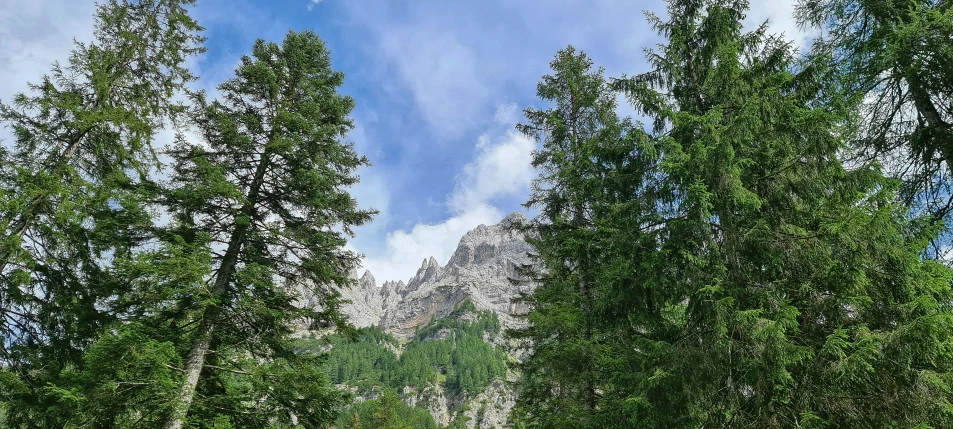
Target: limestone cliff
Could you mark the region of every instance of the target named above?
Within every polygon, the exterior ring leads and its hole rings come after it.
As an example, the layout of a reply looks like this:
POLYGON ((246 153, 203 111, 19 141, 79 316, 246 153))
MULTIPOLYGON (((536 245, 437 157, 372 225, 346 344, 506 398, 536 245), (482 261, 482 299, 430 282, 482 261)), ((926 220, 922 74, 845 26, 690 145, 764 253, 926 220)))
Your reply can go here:
POLYGON ((497 312, 504 328, 516 327, 520 322, 515 316, 526 311, 525 307, 513 302, 520 292, 527 292, 531 286, 524 284, 515 284, 510 280, 518 278, 517 267, 528 262, 531 248, 521 234, 506 228, 514 223, 527 220, 522 213, 514 213, 505 217, 498 225, 479 225, 464 236, 447 264, 443 267, 432 257, 424 259, 416 274, 406 282, 385 281, 380 287, 369 270, 362 275, 354 288, 344 291, 344 297, 350 301, 342 310, 357 327, 377 326, 399 338, 409 338, 416 328, 426 324, 432 319, 446 316, 460 303, 469 298, 480 310, 491 310, 497 312))

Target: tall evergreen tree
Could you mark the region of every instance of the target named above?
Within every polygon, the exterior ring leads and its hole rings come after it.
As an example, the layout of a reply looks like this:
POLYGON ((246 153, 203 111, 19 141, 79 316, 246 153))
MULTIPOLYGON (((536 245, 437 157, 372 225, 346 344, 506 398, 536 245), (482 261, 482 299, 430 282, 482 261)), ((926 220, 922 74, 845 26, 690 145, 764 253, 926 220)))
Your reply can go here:
POLYGON ((111 259, 140 244, 152 220, 141 188, 158 162, 152 145, 157 131, 185 110, 176 100, 184 86, 195 78, 183 65, 188 57, 202 51, 201 27, 187 14, 193 0, 111 0, 97 6, 93 42, 77 44, 65 65, 54 64, 52 71, 26 93, 17 95, 11 104, 0 104, 0 121, 13 132, 13 142, 0 151, 0 369, 0 401, 7 402, 8 426, 61 427, 49 385, 58 383, 64 369, 80 364, 83 351, 115 317, 105 309, 107 302, 127 287, 108 275, 111 259))
POLYGON ((654 71, 623 83, 634 104, 657 122, 663 173, 676 191, 679 216, 667 221, 651 268, 637 277, 653 298, 656 325, 636 325, 618 351, 622 365, 614 370, 612 388, 618 390, 617 417, 650 427, 945 427, 950 425, 950 316, 950 271, 920 257, 927 238, 936 233, 894 202, 896 186, 871 165, 845 166, 839 158, 856 124, 854 100, 823 66, 824 61, 796 65, 788 43, 766 35, 764 26, 746 34, 740 26, 748 4, 730 1, 671 1, 668 21, 651 20, 668 42, 648 59, 654 71))
POLYGON ((50 75, 30 87, 32 94, 17 94, 12 105, 0 104, 0 120, 14 132, 14 145, 2 154, 0 217, 0 273, 3 285, 0 289, 0 336, 4 337, 3 345, 49 339, 71 329, 68 321, 53 314, 68 307, 78 313, 89 312, 97 297, 94 292, 73 289, 90 278, 70 278, 95 274, 97 262, 116 240, 131 239, 123 228, 140 222, 143 214, 135 204, 125 204, 128 196, 118 192, 146 176, 157 165, 152 140, 164 121, 181 113, 184 107, 172 99, 194 77, 184 67, 185 58, 202 50, 199 26, 186 12, 193 0, 112 0, 97 7, 95 40, 90 44, 77 43, 66 66, 55 64, 50 75))
MULTIPOLYGON (((642 174, 622 175, 614 193, 579 193, 598 209, 587 232, 588 275, 596 279, 592 304, 579 306, 572 287, 553 288, 549 275, 572 282, 572 255, 548 259, 546 238, 536 238, 546 274, 532 301, 530 338, 539 345, 525 365, 522 384, 541 388, 524 390, 517 406, 517 423, 526 427, 857 427, 950 427, 951 321, 949 270, 920 256, 929 238, 937 231, 895 202, 896 183, 883 177, 873 164, 845 167, 839 157, 856 128, 855 104, 848 91, 818 62, 797 65, 786 42, 766 35, 764 26, 748 33, 741 30, 746 2, 672 0, 668 20, 649 18, 667 42, 648 54, 652 72, 616 81, 638 110, 655 123, 650 137, 630 132, 630 149, 619 154, 642 174), (574 392, 582 392, 586 376, 596 380, 597 403, 588 408, 585 394, 566 395, 560 388, 570 374, 580 374, 574 392), (596 334, 582 343, 599 358, 569 369, 578 348, 560 343, 588 330, 596 334)), ((555 193, 569 187, 555 182, 545 189, 555 193)), ((589 151, 589 159, 600 159, 601 152, 589 151)), ((574 164, 556 166, 569 172, 574 164)), ((568 177, 586 178, 584 171, 568 177)))
MULTIPOLYGON (((601 427, 594 417, 602 390, 599 367, 601 348, 605 334, 599 327, 596 303, 602 297, 599 288, 599 268, 603 263, 600 247, 606 230, 613 229, 606 222, 620 209, 636 218, 642 211, 636 189, 626 189, 630 184, 649 182, 641 180, 653 162, 637 146, 644 134, 637 130, 629 118, 621 119, 616 112, 615 92, 611 91, 600 69, 594 70, 590 58, 571 47, 559 52, 551 64, 553 74, 545 76, 536 89, 540 98, 554 105, 548 109, 526 109, 527 123, 518 126, 521 132, 542 142, 542 148, 534 153, 533 164, 542 173, 533 185, 533 191, 527 206, 540 209, 540 215, 524 228, 538 252, 537 257, 544 267, 541 271, 527 273, 539 284, 529 302, 535 307, 529 316, 530 326, 526 331, 512 333, 516 338, 527 339, 533 348, 533 355, 521 365, 520 402, 516 412, 527 421, 541 422, 542 427, 601 427)), ((651 192, 641 194, 648 198, 651 192)))
POLYGON ((346 324, 337 311, 339 296, 335 288, 349 283, 347 275, 356 264, 359 256, 344 249, 345 235, 371 218, 372 212, 358 209, 347 188, 359 181, 353 171, 368 161, 354 152, 353 145, 341 140, 353 126, 349 116, 354 100, 336 93, 344 75, 331 69, 330 55, 323 42, 313 32, 289 33, 281 45, 258 40, 250 56, 243 57, 234 77, 219 86, 223 99, 211 102, 197 95, 197 124, 203 139, 202 143, 182 140, 172 153, 176 161, 167 202, 175 222, 169 233, 175 242, 212 244, 212 271, 206 285, 198 285, 178 303, 189 309, 182 328, 189 327, 184 350, 184 376, 164 427, 180 428, 192 420, 227 418, 235 426, 250 427, 292 423, 319 427, 332 421, 335 393, 318 367, 294 350, 288 338, 292 322, 307 316, 321 324, 346 324), (321 313, 295 307, 293 285, 304 285, 321 301, 321 313))

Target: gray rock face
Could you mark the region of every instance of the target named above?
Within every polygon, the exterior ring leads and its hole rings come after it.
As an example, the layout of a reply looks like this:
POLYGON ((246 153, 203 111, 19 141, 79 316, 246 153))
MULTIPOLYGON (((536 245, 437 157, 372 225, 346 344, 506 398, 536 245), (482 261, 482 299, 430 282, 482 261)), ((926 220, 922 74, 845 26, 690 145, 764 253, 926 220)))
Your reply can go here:
POLYGON ((434 258, 424 259, 416 274, 407 283, 388 281, 378 288, 371 272, 365 272, 354 288, 342 292, 350 302, 341 309, 359 327, 375 325, 397 337, 405 339, 412 336, 416 328, 425 325, 433 318, 440 318, 449 315, 457 305, 469 298, 478 309, 496 311, 504 328, 516 327, 520 323, 516 316, 528 310, 525 306, 512 301, 521 292, 528 292, 532 287, 526 284, 515 285, 509 280, 519 278, 516 267, 530 262, 528 254, 532 249, 521 234, 507 229, 511 224, 527 221, 523 213, 514 213, 507 216, 497 225, 481 225, 464 235, 446 266, 441 267, 434 258))
POLYGON ((511 388, 500 379, 494 379, 485 391, 470 400, 470 407, 463 412, 468 419, 466 424, 468 429, 481 428, 504 428, 508 420, 508 416, 515 404, 515 395, 511 388))
MULTIPOLYGON (((428 324, 431 320, 448 316, 463 300, 470 300, 478 310, 496 311, 503 329, 519 327, 522 322, 517 316, 526 312, 529 308, 513 301, 522 292, 530 293, 533 286, 525 282, 514 283, 510 279, 520 279, 516 268, 530 262, 529 252, 533 250, 521 234, 507 229, 513 224, 527 221, 522 213, 512 213, 495 225, 480 225, 466 234, 445 266, 440 266, 435 258, 424 259, 415 275, 407 281, 386 281, 379 287, 370 271, 358 277, 357 271, 350 275, 356 280, 353 287, 342 291, 342 296, 350 302, 341 307, 356 327, 377 326, 400 339, 410 339, 418 328, 428 324)), ((499 428, 508 427, 507 417, 514 404, 516 394, 503 380, 495 379, 485 391, 471 397, 459 397, 448 394, 440 384, 430 384, 420 391, 406 386, 401 393, 405 402, 428 410, 440 425, 449 425, 458 409, 468 418, 467 427, 499 428)), ((489 343, 500 346, 507 341, 501 336, 483 338, 489 343)), ((437 331, 432 336, 436 339, 446 337, 450 332, 437 331)))
POLYGON ((410 387, 405 387, 402 392, 402 397, 406 403, 412 407, 417 407, 425 409, 430 412, 437 424, 441 426, 446 426, 450 424, 452 420, 451 412, 452 398, 448 399, 445 389, 440 384, 429 384, 420 393, 410 387))
MULTIPOLYGON (((342 296, 350 302, 342 306, 341 310, 351 321, 357 327, 376 326, 384 313, 383 306, 386 298, 394 288, 387 282, 382 288, 377 287, 376 281, 370 272, 366 271, 357 281, 354 287, 342 291, 342 296)), ((355 272, 352 277, 357 277, 355 272)))

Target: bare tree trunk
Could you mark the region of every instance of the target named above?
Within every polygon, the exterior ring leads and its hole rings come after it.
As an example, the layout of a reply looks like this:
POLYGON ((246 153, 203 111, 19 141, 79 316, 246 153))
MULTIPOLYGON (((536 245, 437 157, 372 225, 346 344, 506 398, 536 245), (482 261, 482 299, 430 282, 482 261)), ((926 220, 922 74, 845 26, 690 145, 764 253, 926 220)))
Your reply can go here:
POLYGON ((190 408, 201 373, 204 367, 205 357, 210 347, 212 335, 215 325, 211 311, 205 311, 203 315, 203 321, 200 326, 197 338, 189 355, 185 370, 186 378, 173 405, 172 411, 164 427, 166 429, 181 429, 190 408))

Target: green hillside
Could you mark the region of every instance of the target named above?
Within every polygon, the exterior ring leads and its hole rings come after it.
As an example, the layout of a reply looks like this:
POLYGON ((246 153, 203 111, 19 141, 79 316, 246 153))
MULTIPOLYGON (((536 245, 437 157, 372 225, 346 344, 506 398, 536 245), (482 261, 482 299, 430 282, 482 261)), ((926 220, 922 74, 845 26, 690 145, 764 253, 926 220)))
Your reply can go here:
MULTIPOLYGON (((484 339, 500 337, 500 323, 496 314, 490 311, 479 311, 470 301, 462 303, 449 317, 434 320, 418 330, 412 339, 403 343, 376 327, 360 328, 353 337, 337 335, 322 339, 303 339, 298 344, 302 350, 321 351, 331 344, 324 370, 334 384, 344 384, 356 389, 355 395, 375 399, 359 403, 342 410, 338 422, 338 427, 352 427, 356 420, 366 423, 383 409, 389 409, 400 424, 407 424, 414 428, 438 427, 426 410, 407 406, 401 402, 395 407, 391 399, 408 387, 414 392, 421 392, 429 386, 440 386, 448 395, 463 401, 485 390, 493 379, 505 377, 507 354, 501 348, 491 345, 484 339)), ((458 415, 451 427, 464 423, 458 415)), ((450 411, 458 414, 462 408, 450 411)))

